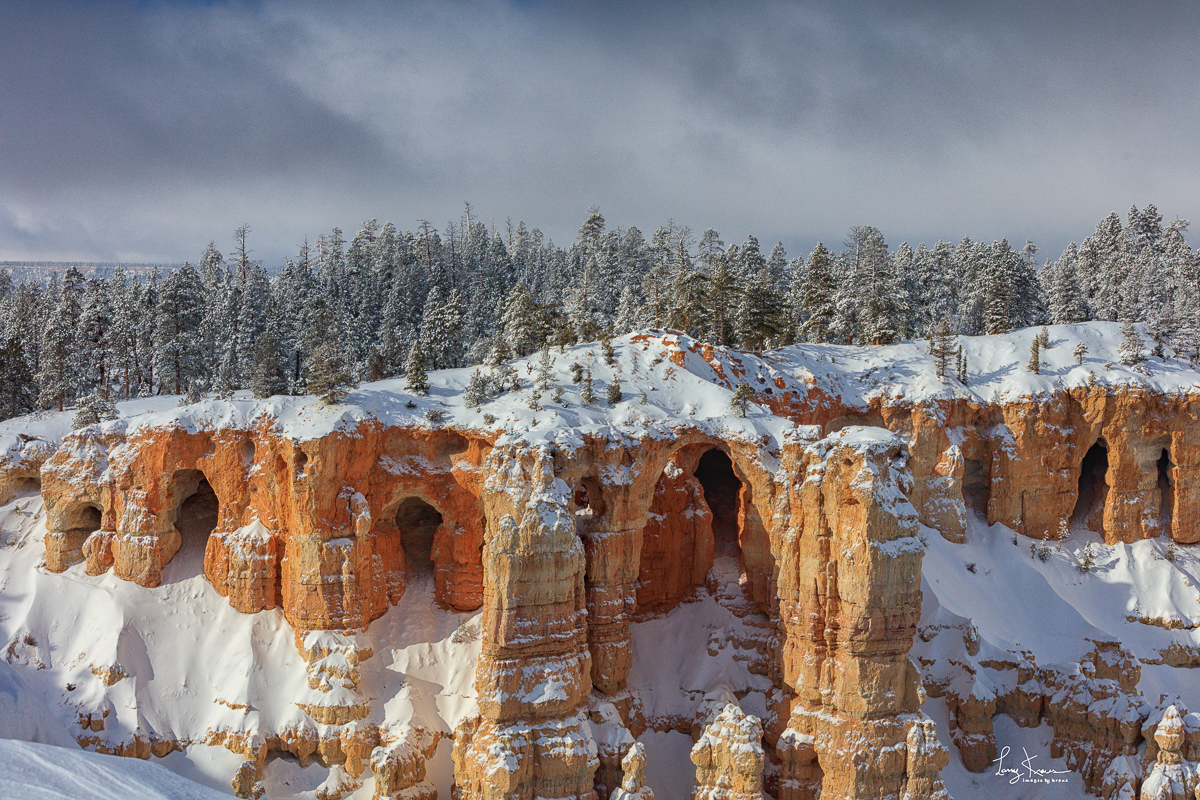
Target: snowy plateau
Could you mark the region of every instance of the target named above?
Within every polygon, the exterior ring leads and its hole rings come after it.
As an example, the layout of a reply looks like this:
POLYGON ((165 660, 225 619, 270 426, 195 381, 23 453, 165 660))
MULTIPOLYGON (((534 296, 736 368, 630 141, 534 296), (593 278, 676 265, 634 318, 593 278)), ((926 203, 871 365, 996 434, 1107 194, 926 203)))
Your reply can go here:
POLYGON ((119 418, 73 431, 70 410, 0 422, 0 796, 8 798, 458 798, 465 800, 596 798, 905 798, 1194 798, 1200 774, 1200 562, 1200 371, 1171 356, 1122 365, 1120 325, 1095 322, 1046 328, 1036 372, 1028 366, 1037 329, 961 339, 967 374, 939 376, 926 340, 876 347, 800 344, 758 355, 708 346, 671 331, 644 331, 614 339, 611 362, 597 343, 553 348, 548 366, 535 356, 508 363, 526 386, 465 405, 472 369, 432 371, 427 395, 411 395, 399 379, 360 385, 339 405, 308 397, 205 399, 190 405, 168 395, 118 403, 119 418), (742 383, 754 390, 743 417, 730 403, 742 383), (578 364, 592 377, 597 399, 583 403, 578 364))

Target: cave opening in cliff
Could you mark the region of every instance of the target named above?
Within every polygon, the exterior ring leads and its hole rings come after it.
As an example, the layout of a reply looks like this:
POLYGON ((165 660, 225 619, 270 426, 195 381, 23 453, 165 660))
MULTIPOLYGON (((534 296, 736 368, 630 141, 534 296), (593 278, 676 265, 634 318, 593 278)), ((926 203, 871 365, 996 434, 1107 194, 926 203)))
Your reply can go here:
POLYGON ((100 529, 102 520, 102 513, 100 509, 94 505, 88 504, 77 509, 71 516, 71 529, 82 533, 89 534, 100 529))
POLYGON ((401 503, 396 513, 395 522, 401 537, 401 545, 409 573, 432 576, 434 567, 432 551, 435 535, 443 520, 441 513, 430 504, 417 497, 409 497, 401 503))
POLYGON ((981 459, 965 458, 964 463, 964 471, 962 488, 964 501, 968 507, 986 516, 990 495, 990 486, 984 463, 981 459))
POLYGON ((1158 475, 1157 479, 1160 496, 1160 528, 1165 535, 1170 536, 1172 531, 1175 497, 1175 491, 1173 475, 1173 464, 1170 458, 1169 450, 1164 448, 1157 463, 1158 475))
POLYGON ((742 483, 735 474, 731 458, 723 450, 713 448, 702 455, 693 474, 703 487, 704 499, 712 514, 712 529, 714 544, 714 554, 740 558, 738 520, 738 506, 742 483))
POLYGON ((1071 525, 1079 524, 1098 530, 1100 523, 1096 515, 1102 515, 1107 495, 1108 450, 1106 442, 1100 439, 1089 448, 1081 462, 1077 498, 1071 517, 1071 525))
POLYGON ((180 535, 180 549, 163 569, 163 582, 167 583, 191 578, 204 573, 204 557, 209 536, 217 526, 219 511, 219 501, 207 479, 195 471, 188 471, 192 473, 179 476, 176 480, 182 484, 195 481, 195 487, 180 503, 176 517, 175 526, 180 535))

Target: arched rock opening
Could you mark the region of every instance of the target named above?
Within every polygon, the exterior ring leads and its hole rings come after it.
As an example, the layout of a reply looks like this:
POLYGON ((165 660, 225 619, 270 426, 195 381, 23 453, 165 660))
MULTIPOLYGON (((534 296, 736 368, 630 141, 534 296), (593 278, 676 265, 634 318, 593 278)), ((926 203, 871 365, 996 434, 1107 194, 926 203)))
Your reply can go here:
POLYGON ((990 497, 990 485, 984 463, 981 459, 965 458, 962 486, 963 498, 968 507, 986 516, 990 497))
POLYGON ((739 496, 743 485, 734 472, 732 461, 725 452, 717 448, 713 448, 702 455, 693 474, 703 488, 704 498, 712 515, 711 523, 715 554, 740 558, 739 535, 739 496))
POLYGON ((175 514, 175 527, 181 537, 179 549, 163 569, 163 584, 187 579, 204 573, 204 560, 209 537, 217 526, 219 518, 219 501, 207 479, 198 471, 188 470, 175 477, 181 498, 175 514), (193 486, 190 491, 186 488, 189 483, 193 486))
POLYGON ((441 513, 431 505, 418 497, 409 497, 402 502, 396 512, 395 522, 400 534, 400 541, 409 574, 432 576, 435 567, 433 554, 435 536, 443 521, 441 513))
POLYGON ((1106 443, 1101 439, 1092 445, 1086 453, 1081 463, 1077 499, 1071 517, 1072 525, 1081 524, 1092 530, 1099 532, 1103 532, 1103 514, 1108 492, 1107 478, 1108 464, 1108 452, 1106 443))
POLYGON ((1158 478, 1157 482, 1160 495, 1160 529, 1164 535, 1169 536, 1173 534, 1173 527, 1175 496, 1175 490, 1173 472, 1174 465, 1171 460, 1169 450, 1165 447, 1157 463, 1158 478))

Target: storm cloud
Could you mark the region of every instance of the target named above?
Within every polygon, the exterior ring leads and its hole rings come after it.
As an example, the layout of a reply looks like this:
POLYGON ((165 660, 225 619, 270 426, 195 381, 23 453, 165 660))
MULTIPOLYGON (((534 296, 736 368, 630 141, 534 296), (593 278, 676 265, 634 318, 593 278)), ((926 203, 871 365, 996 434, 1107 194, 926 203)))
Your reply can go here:
POLYGON ((738 242, 749 232, 801 255, 818 240, 837 244, 852 224, 875 224, 891 242, 1031 237, 1048 255, 1087 235, 1104 213, 1153 202, 1167 218, 1199 216, 1196 149, 1200 120, 1200 8, 1191 3, 854 3, 551 3, 535 2, 328 3, 74 3, 0 3, 6 30, 0 57, 0 259, 194 260, 211 238, 227 249, 234 227, 248 221, 256 254, 272 265, 293 252, 304 237, 376 217, 406 228, 458 218, 465 199, 485 218, 527 220, 563 244, 595 204, 612 223, 650 230, 670 218, 738 242))

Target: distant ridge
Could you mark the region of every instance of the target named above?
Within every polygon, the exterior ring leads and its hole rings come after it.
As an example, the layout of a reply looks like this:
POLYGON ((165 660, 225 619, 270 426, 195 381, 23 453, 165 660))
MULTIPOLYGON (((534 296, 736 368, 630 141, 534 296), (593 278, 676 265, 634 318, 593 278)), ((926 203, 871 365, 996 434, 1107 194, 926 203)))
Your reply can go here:
POLYGON ((31 282, 46 283, 52 274, 63 273, 73 266, 86 278, 109 278, 119 266, 127 272, 139 275, 149 274, 156 269, 164 273, 172 271, 180 267, 182 263, 138 263, 71 261, 0 261, 0 270, 8 271, 14 283, 31 282))

